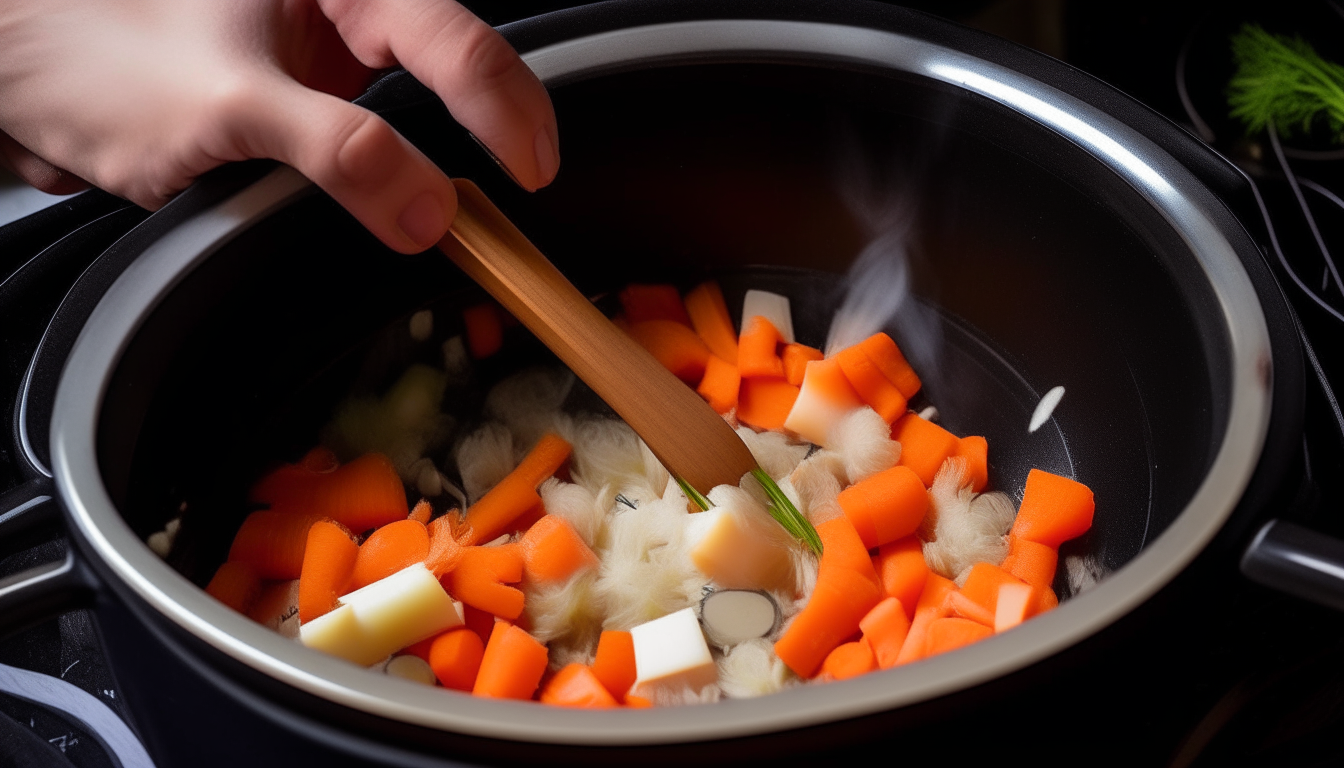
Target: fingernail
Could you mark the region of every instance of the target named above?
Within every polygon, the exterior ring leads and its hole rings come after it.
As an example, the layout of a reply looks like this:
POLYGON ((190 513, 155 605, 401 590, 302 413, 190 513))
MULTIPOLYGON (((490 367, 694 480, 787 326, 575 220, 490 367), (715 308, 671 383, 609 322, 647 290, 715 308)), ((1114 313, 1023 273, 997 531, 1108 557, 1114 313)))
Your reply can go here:
POLYGON ((403 210, 397 220, 397 224, 404 234, 420 248, 430 248, 446 233, 447 226, 439 199, 431 192, 423 192, 412 200, 403 210))
POLYGON ((543 185, 553 180, 558 170, 559 164, 558 145, 549 127, 544 125, 538 131, 534 140, 534 150, 536 155, 538 176, 543 185))

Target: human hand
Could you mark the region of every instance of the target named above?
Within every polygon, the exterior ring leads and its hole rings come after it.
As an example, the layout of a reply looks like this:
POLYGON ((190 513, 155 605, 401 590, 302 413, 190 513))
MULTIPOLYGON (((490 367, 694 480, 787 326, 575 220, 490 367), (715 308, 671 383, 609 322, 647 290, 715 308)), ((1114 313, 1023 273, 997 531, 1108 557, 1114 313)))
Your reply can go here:
POLYGON ((3 0, 0 4, 0 161, 32 185, 52 193, 76 192, 85 181, 155 210, 208 170, 231 161, 269 157, 294 166, 332 196, 389 247, 408 254, 430 247, 444 235, 456 209, 456 195, 445 174, 378 116, 350 103, 381 69, 400 64, 441 97, 456 120, 481 140, 525 188, 534 190, 552 181, 559 163, 555 117, 546 90, 501 36, 453 0, 3 0))

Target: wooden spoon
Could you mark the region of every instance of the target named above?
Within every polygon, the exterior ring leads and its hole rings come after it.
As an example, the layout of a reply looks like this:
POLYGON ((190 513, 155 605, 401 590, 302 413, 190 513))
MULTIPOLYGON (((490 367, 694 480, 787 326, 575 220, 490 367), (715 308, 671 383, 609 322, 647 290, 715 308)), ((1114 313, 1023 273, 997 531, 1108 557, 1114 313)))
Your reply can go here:
POLYGON ((738 485, 744 475, 758 467, 754 457, 731 427, 691 389, 595 308, 471 181, 455 179, 459 208, 449 232, 438 245, 448 257, 512 313, 630 425, 671 473, 704 495, 717 485, 738 485))

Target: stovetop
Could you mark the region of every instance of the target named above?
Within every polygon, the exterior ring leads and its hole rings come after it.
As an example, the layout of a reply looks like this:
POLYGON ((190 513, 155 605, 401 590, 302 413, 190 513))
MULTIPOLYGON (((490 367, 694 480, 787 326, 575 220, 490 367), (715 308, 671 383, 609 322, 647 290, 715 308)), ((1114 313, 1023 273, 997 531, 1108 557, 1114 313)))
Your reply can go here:
MULTIPOLYGON (((1194 669, 1183 669, 1181 690, 1154 690, 1124 734, 1097 728, 1118 742, 1093 748, 1125 757, 1127 764, 1188 766, 1247 764, 1310 766, 1344 763, 1344 614, 1285 597, 1238 578, 1221 586, 1210 641, 1194 669)), ((0 642, 0 765, 149 766, 119 693, 115 671, 106 664, 92 613, 75 611, 0 642)), ((1201 130, 1177 84, 1178 63, 1214 3, 1137 0, 1128 3, 922 0, 913 6, 994 31, 1051 53, 1129 93, 1196 133, 1201 130)), ((1309 372, 1305 454, 1308 459, 1300 496, 1311 513, 1300 522, 1344 539, 1343 499, 1330 480, 1344 474, 1339 408, 1333 392, 1320 381, 1344 381, 1344 322, 1329 312, 1344 310, 1344 299, 1281 166, 1265 148, 1225 136, 1205 136, 1252 175, 1264 199, 1269 224, 1249 222, 1256 238, 1265 243, 1270 225, 1283 255, 1266 253, 1303 321, 1321 376, 1309 372), (1288 268, 1316 298, 1295 283, 1288 268)), ((15 435, 15 403, 28 363, 64 293, 103 246, 147 215, 102 192, 53 201, 25 195, 21 203, 0 185, 0 213, 44 203, 41 212, 0 228, 0 402, 9 437, 15 435), (43 267, 39 253, 83 224, 112 214, 121 218, 83 257, 43 267)), ((1290 160, 1321 242, 1344 249, 1344 160, 1290 160)), ((16 539, 0 541, 0 578, 61 557, 65 548, 56 525, 47 525, 16 539)), ((466 3, 494 24, 576 3, 537 1, 501 4, 466 3)), ((31 476, 17 439, 0 440, 0 492, 17 487, 31 476)), ((1169 662, 1161 646, 1136 652, 1159 669, 1169 662)), ((1086 692, 1066 706, 1086 706, 1086 692)))

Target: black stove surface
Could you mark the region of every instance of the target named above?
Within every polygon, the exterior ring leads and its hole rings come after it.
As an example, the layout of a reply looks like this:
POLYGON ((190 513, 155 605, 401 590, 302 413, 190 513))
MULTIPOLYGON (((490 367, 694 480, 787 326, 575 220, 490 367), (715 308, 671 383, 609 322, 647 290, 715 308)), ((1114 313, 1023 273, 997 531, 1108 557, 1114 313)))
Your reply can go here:
MULTIPOLYGON (((1236 764, 1314 766, 1344 763, 1344 614, 1281 595, 1237 577, 1200 595, 1183 595, 1200 627, 1152 647, 1131 649, 1114 660, 1117 666, 1172 672, 1180 688, 1154 688, 1149 699, 1125 703, 1125 722, 1095 723, 1060 737, 1044 763, 1203 766, 1236 764)), ((75 611, 0 641, 0 766, 152 766, 146 753, 127 743, 137 737, 89 611, 75 611)), ((1178 63, 1199 31, 1242 9, 1222 3, 1140 0, 1120 4, 1075 0, 1004 0, 996 2, 922 0, 913 6, 978 26, 1039 48, 1107 81, 1193 131, 1200 130, 1177 83, 1178 63)), ((43 474, 22 433, 17 402, 48 323, 71 285, 104 249, 148 215, 106 194, 92 191, 0 229, 0 403, 7 439, 0 441, 0 492, 11 490, 43 474)), ((1329 310, 1344 311, 1344 294, 1335 285, 1283 167, 1262 146, 1226 134, 1205 137, 1253 176, 1264 199, 1269 223, 1249 222, 1260 243, 1277 240, 1283 259, 1271 247, 1267 255, 1302 320, 1320 375, 1309 372, 1299 522, 1344 539, 1344 499, 1333 480, 1344 475, 1339 406, 1326 380, 1344 381, 1344 323, 1329 310), (1316 295, 1300 290, 1289 270, 1316 295)), ((1289 160, 1322 242, 1344 248, 1344 160, 1289 160)), ((60 560, 64 550, 59 521, 53 517, 19 535, 0 538, 0 579, 39 564, 60 560)), ((576 4, 538 0, 502 4, 466 2, 491 24, 576 4)), ((1060 706, 1088 708, 1088 699, 1106 693, 1080 689, 1077 700, 1060 706)))

